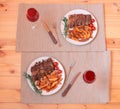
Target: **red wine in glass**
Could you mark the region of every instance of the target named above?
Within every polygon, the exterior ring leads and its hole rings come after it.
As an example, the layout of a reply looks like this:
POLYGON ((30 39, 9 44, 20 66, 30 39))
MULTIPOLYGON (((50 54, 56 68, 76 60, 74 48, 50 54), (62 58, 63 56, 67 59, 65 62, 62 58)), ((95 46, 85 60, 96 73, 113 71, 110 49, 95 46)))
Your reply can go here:
POLYGON ((39 15, 38 11, 34 8, 30 8, 27 10, 27 14, 26 15, 29 21, 34 22, 38 20, 39 19, 39 15))
POLYGON ((93 83, 95 81, 96 77, 95 73, 93 71, 89 70, 87 70, 83 75, 83 80, 87 83, 93 83))

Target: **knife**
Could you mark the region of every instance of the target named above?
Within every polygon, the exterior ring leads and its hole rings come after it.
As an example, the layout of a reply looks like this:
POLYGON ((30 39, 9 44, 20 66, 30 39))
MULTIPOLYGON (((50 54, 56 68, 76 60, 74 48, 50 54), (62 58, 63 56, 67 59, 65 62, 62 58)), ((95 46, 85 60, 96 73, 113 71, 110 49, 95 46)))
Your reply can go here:
POLYGON ((46 30, 48 33, 54 44, 57 44, 57 39, 56 41, 55 37, 49 27, 46 22, 42 20, 43 25, 46 30))
POLYGON ((78 72, 72 80, 65 89, 62 94, 63 97, 67 95, 68 92, 74 83, 77 79, 78 77, 81 73, 82 72, 78 72))

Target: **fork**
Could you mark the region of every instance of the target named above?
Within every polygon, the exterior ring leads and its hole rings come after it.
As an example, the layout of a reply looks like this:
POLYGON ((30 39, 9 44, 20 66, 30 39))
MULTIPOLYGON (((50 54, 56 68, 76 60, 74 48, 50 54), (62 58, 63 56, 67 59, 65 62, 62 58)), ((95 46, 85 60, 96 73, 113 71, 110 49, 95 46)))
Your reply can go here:
POLYGON ((69 77, 72 70, 76 63, 76 62, 73 58, 72 61, 69 67, 67 79, 67 81, 69 77))
POLYGON ((54 29, 57 36, 58 41, 59 43, 59 47, 61 47, 61 43, 58 35, 57 27, 57 23, 55 21, 52 26, 53 26, 53 30, 54 29))

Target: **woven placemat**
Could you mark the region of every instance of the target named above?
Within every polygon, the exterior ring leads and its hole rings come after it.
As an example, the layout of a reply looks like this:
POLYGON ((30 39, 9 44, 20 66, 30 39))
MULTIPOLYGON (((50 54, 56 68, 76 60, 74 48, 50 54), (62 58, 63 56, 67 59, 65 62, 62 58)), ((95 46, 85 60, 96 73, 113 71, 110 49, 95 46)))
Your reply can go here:
POLYGON ((17 32, 17 41, 16 50, 19 51, 60 51, 105 51, 106 49, 105 37, 104 30, 104 9, 103 4, 38 4, 40 5, 34 4, 20 4, 19 7, 18 17, 17 32), (80 46, 73 45, 68 42, 61 34, 60 29, 60 23, 63 18, 64 15, 74 9, 83 9, 88 11, 95 16, 96 19, 98 23, 98 30, 96 38, 90 43, 86 45, 80 46), (57 26, 58 36, 62 46, 60 48, 57 43, 57 45, 53 44, 48 34, 44 28, 41 23, 41 19, 43 19, 47 22, 56 38, 56 34, 53 28, 53 26, 56 22, 57 26), (40 19, 36 22, 30 22, 26 17, 26 13, 28 8, 30 8, 32 7, 36 9, 37 9, 40 15, 40 19), (34 29, 31 27, 35 25, 39 25, 34 29))
POLYGON ((110 89, 109 85, 110 81, 111 63, 111 56, 109 51, 104 51, 106 52, 64 52, 58 53, 60 52, 50 53, 22 53, 22 61, 21 66, 22 64, 21 75, 21 102, 26 103, 56 103, 61 104, 65 103, 69 104, 72 103, 76 104, 85 103, 105 103, 109 102, 109 93, 110 89), (42 96, 38 94, 35 93, 29 86, 26 79, 23 75, 23 72, 26 72, 28 67, 33 60, 39 57, 43 57, 41 56, 46 56, 53 57, 58 60, 60 61, 60 62, 63 66, 64 67, 66 76, 68 75, 69 66, 73 61, 73 59, 76 63, 72 70, 68 80, 67 80, 61 89, 55 94, 48 96, 42 96), (90 84, 85 83, 82 76, 83 76, 83 73, 87 70, 92 70, 94 71, 96 75, 96 79, 94 83, 90 84), (63 91, 66 87, 70 81, 71 81, 75 74, 79 72, 80 70, 81 74, 76 81, 73 86, 65 97, 62 97, 61 95, 63 91))

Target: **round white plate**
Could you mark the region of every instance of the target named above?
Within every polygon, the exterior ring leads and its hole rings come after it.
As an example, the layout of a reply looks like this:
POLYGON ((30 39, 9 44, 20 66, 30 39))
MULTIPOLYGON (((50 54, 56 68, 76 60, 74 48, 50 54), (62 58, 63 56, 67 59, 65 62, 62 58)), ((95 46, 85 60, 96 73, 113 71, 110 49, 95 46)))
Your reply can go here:
POLYGON ((87 14, 85 15, 90 14, 93 19, 95 19, 95 22, 93 23, 96 29, 97 30, 94 30, 92 34, 92 38, 89 39, 89 40, 81 42, 76 41, 71 39, 64 35, 64 23, 65 22, 61 21, 61 26, 60 24, 61 28, 61 31, 64 38, 70 43, 76 45, 84 45, 89 43, 94 40, 94 39, 96 36, 98 29, 98 27, 97 22, 95 18, 91 13, 86 10, 80 9, 75 9, 73 10, 68 12, 64 17, 66 17, 68 20, 69 15, 76 14, 85 14, 83 15, 87 14))
MULTIPOLYGON (((41 95, 50 95, 54 94, 59 91, 62 87, 64 83, 65 79, 65 73, 64 69, 62 65, 59 61, 54 58, 52 58, 53 62, 57 62, 58 64, 59 69, 63 72, 61 73, 62 77, 61 84, 59 84, 57 88, 48 92, 47 92, 44 90, 43 89, 41 95)), ((27 70, 27 74, 31 75, 31 67, 35 65, 35 63, 40 61, 45 60, 49 58, 50 58, 52 57, 43 56, 45 57, 40 57, 36 59, 32 62, 31 63, 28 68, 27 70)), ((31 89, 34 91, 34 89, 29 80, 27 78, 27 81, 31 89)))

